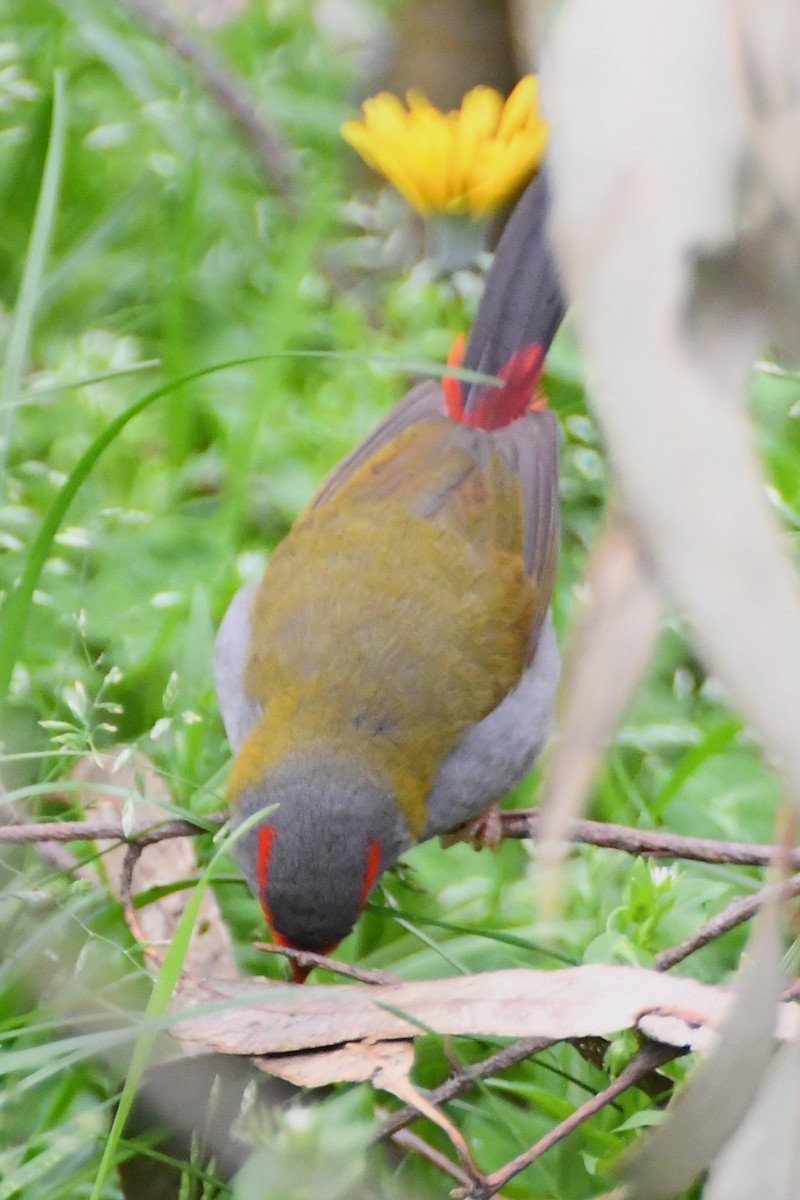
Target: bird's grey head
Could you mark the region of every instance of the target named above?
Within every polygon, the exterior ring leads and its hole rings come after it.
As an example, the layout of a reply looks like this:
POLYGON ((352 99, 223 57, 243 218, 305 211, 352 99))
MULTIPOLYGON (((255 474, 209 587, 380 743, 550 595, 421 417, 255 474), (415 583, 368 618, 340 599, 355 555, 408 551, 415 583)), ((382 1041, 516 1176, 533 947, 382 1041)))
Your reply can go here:
POLYGON ((328 953, 351 931, 377 878, 412 842, 408 825, 391 791, 380 783, 367 767, 326 752, 307 751, 290 756, 258 784, 242 789, 236 800, 234 827, 259 810, 272 809, 236 842, 233 852, 278 941, 295 949, 328 953))

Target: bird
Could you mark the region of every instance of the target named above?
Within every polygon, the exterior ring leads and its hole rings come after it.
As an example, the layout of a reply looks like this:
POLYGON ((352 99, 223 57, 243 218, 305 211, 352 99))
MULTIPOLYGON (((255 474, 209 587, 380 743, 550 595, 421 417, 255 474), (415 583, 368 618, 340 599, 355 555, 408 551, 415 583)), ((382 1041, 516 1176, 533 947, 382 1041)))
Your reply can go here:
MULTIPOLYGON (((558 425, 538 387, 543 360, 564 315, 565 302, 546 231, 549 197, 546 175, 540 172, 523 192, 498 243, 469 339, 457 336, 447 363, 497 378, 497 383, 463 382, 451 375, 418 383, 363 442, 334 469, 271 558, 262 579, 238 591, 220 624, 214 655, 216 696, 234 758, 228 789, 233 829, 252 817, 232 851, 279 945, 329 955, 353 928, 380 876, 412 845, 459 828, 497 804, 529 771, 549 733, 559 676, 559 655, 550 611, 560 543, 558 425)), ((294 961, 292 974, 301 983, 309 971, 294 961)))

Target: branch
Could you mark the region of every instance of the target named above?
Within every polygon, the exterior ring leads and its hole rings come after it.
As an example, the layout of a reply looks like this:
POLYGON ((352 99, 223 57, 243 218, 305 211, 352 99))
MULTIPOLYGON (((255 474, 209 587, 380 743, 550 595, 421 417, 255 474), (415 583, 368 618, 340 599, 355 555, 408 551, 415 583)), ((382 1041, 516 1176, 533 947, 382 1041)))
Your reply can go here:
POLYGON ((75 879, 94 880, 95 877, 90 870, 81 864, 71 851, 54 842, 43 842, 37 845, 38 857, 46 864, 64 875, 71 874, 75 879))
POLYGON ((300 968, 308 969, 317 968, 372 986, 389 985, 403 982, 400 976, 385 971, 359 968, 333 959, 324 955, 274 943, 254 942, 252 947, 260 951, 281 956, 297 963, 300 968))
POLYGON ((666 971, 692 954, 754 916, 768 899, 775 896, 782 902, 800 894, 800 874, 781 883, 771 884, 752 895, 738 898, 732 902, 721 912, 701 926, 693 935, 680 945, 660 952, 656 957, 655 964, 658 970, 666 971))
MULTIPOLYGON (((708 863, 767 867, 774 861, 785 862, 789 868, 800 870, 800 850, 765 844, 741 843, 638 830, 627 826, 581 819, 572 822, 570 835, 573 842, 617 850, 635 856, 681 859, 708 863)), ((213 814, 200 821, 180 820, 125 832, 120 823, 111 821, 84 822, 74 821, 8 825, 0 828, 0 844, 25 844, 46 841, 68 842, 73 841, 109 840, 147 845, 170 838, 196 835, 219 827, 227 819, 225 814, 213 814)), ((536 839, 542 820, 540 810, 532 809, 501 813, 502 836, 517 839, 536 839)))
POLYGON ((121 822, 108 820, 47 822, 9 825, 0 827, 0 844, 35 844, 41 842, 64 842, 106 840, 131 844, 136 843, 144 847, 168 839, 203 834, 220 827, 227 819, 227 814, 212 814, 201 821, 179 820, 167 822, 162 825, 141 827, 126 831, 121 822))
MULTIPOLYGON (((570 841, 617 850, 636 856, 674 858, 716 864, 732 864, 744 866, 768 866, 774 861, 786 862, 789 867, 800 871, 800 848, 787 851, 784 847, 681 836, 668 833, 640 830, 621 825, 576 818, 570 825, 570 841)), ((536 839, 543 821, 541 810, 532 809, 501 813, 503 837, 536 839)))
MULTIPOLYGON (((605 1056, 611 1044, 608 1038, 590 1035, 567 1039, 568 1041, 588 1064, 600 1071, 608 1073, 605 1063, 605 1056)), ((673 1080, 654 1069, 650 1075, 641 1076, 637 1082, 637 1088, 654 1101, 662 1101, 673 1086, 673 1080)))
POLYGON ((146 957, 159 969, 163 966, 164 959, 161 953, 151 944, 142 929, 137 915, 132 891, 134 871, 145 848, 148 843, 141 840, 130 842, 125 853, 120 878, 120 897, 126 922, 130 931, 146 957))
POLYGON ((401 1130, 391 1135, 391 1141, 403 1149, 419 1155, 436 1168, 457 1181, 464 1187, 470 1188, 474 1182, 465 1171, 439 1151, 432 1147, 421 1138, 407 1130, 401 1130))
MULTIPOLYGON (((426 1098, 437 1107, 455 1098, 471 1088, 476 1083, 540 1053, 554 1044, 553 1039, 539 1038, 527 1038, 515 1042, 476 1064, 464 1068, 431 1092, 426 1094, 426 1098)), ((407 1105, 389 1116, 383 1121, 376 1137, 392 1136, 419 1117, 421 1113, 412 1105, 407 1105)))
POLYGON ((175 55, 187 62, 196 70, 204 86, 233 123, 241 129, 278 192, 292 206, 292 172, 288 150, 277 132, 264 120, 244 85, 215 53, 196 38, 164 10, 164 0, 127 0, 128 6, 149 32, 166 43, 175 55))
MULTIPOLYGON (((388 1137, 405 1148, 423 1155, 465 1185, 459 1193, 465 1200, 488 1200, 531 1163, 630 1087, 652 1078, 658 1067, 685 1052, 679 1049, 647 1043, 620 1076, 608 1087, 579 1108, 535 1144, 504 1167, 485 1178, 468 1178, 465 1172, 443 1156, 435 1162, 425 1144, 404 1129, 421 1114, 414 1105, 407 1105, 384 1119, 377 1137, 388 1137)), ((635 855, 764 867, 774 862, 800 869, 800 849, 687 837, 580 819, 570 823, 570 840, 635 855)), ((12 824, 0 828, 0 844, 63 843, 77 841, 111 841, 126 844, 124 902, 127 916, 134 914, 130 888, 134 865, 145 846, 170 839, 206 833, 224 824, 227 814, 216 814, 201 821, 177 820, 125 830, 120 821, 102 820, 12 824)), ((757 894, 736 900, 679 946, 660 952, 655 963, 665 971, 712 941, 754 916, 769 895, 776 893, 784 899, 800 894, 800 874, 761 889, 757 894)), ((532 1038, 519 1040, 474 1065, 462 1069, 424 1097, 433 1106, 444 1104, 462 1094, 478 1082, 541 1052, 553 1043, 550 1039, 532 1038)), ((543 820, 538 809, 501 814, 503 837, 536 838, 543 820)), ((316 959, 301 963, 335 969, 367 983, 378 982, 383 973, 367 972, 316 959)), ((263 946, 264 951, 286 953, 282 948, 263 946)), ((287 956, 308 960, 296 952, 287 956)))
POLYGON ((432 1147, 421 1138, 407 1130, 400 1130, 392 1135, 391 1140, 402 1149, 410 1151, 423 1158, 433 1166, 467 1188, 472 1187, 473 1181, 465 1171, 439 1151, 432 1147))
MULTIPOLYGON (((730 842, 639 830, 625 826, 579 819, 572 822, 571 839, 575 842, 616 850, 636 856, 665 857, 709 863, 764 867, 777 860, 795 869, 800 868, 800 850, 770 845, 730 842)), ((32 844, 106 840, 128 844, 131 849, 126 860, 128 883, 141 852, 148 846, 164 840, 201 834, 220 827, 227 818, 225 814, 214 814, 203 819, 203 823, 184 819, 125 830, 122 823, 108 820, 19 823, 0 827, 0 844, 32 844)), ((800 895, 800 875, 781 884, 772 884, 755 895, 737 899, 680 945, 661 952, 655 961, 658 969, 667 970, 690 955, 755 915, 774 888, 783 899, 800 895)), ((540 810, 534 809, 501 813, 502 836, 513 838, 536 838, 542 819, 540 810)), ((366 983, 385 982, 382 978, 352 974, 366 983)), ((307 964, 334 969, 326 959, 307 964)), ((264 946, 271 953, 287 953, 279 948, 264 946)), ((133 907, 127 895, 126 910, 133 907)), ((457 1075, 451 1083, 460 1082, 462 1077, 457 1075)))
POLYGON ((530 1148, 499 1170, 487 1176, 485 1182, 472 1185, 470 1190, 460 1189, 454 1194, 465 1200, 490 1200, 499 1190, 561 1140, 614 1100, 642 1077, 686 1052, 682 1049, 647 1042, 619 1076, 610 1085, 577 1109, 530 1148))

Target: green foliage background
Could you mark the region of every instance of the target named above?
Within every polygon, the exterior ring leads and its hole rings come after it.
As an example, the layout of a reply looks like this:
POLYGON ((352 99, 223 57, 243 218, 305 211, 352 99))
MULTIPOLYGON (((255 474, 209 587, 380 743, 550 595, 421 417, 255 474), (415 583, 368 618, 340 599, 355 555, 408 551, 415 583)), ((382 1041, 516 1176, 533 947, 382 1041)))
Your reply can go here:
MULTIPOLYGON (((75 759, 118 742, 134 744, 153 760, 169 783, 177 810, 203 815, 222 808, 229 755, 211 688, 214 631, 235 589, 258 574, 323 476, 403 393, 410 374, 381 360, 444 362, 454 331, 468 324, 480 289, 475 274, 433 281, 422 272, 378 272, 345 289, 325 264, 356 235, 346 207, 359 175, 337 129, 348 112, 352 75, 317 30, 305 0, 261 0, 214 39, 298 154, 300 214, 290 216, 251 154, 191 73, 114 4, 95 0, 6 0, 0 56, 0 332, 6 355, 0 577, 6 600, 60 486, 111 420, 151 389, 217 363, 269 355, 174 388, 124 427, 83 482, 43 564, 2 717, 4 803, 27 816, 81 816, 81 793, 65 784, 75 759), (19 297, 52 122, 55 70, 64 72, 66 137, 51 247, 31 306, 19 297), (24 376, 14 378, 11 330, 22 321, 30 334, 24 376)), ((121 1195, 115 1175, 93 1191, 131 1033, 118 1034, 120 1012, 141 1011, 151 985, 118 908, 101 884, 76 881, 28 850, 5 854, 0 865, 0 1200, 121 1195)), ((525 844, 505 844, 497 855, 430 843, 413 852, 341 950, 342 957, 416 978, 503 967, 597 961, 648 964, 735 897, 758 886, 759 872, 697 865, 654 866, 608 851, 576 849, 565 872, 563 920, 544 935, 538 926, 535 867, 525 844)), ((593 817, 713 837, 770 841, 779 785, 690 649, 680 619, 669 618, 650 672, 596 782, 593 817)), ((446 1195, 449 1184, 413 1157, 367 1148, 376 1097, 366 1086, 271 1108, 255 1098, 238 1131, 255 1157, 234 1183, 214 1183, 198 1152, 181 1165, 183 1196, 265 1197, 446 1195)), ((633 1049, 621 1038, 603 1067, 592 1066, 566 1045, 475 1089, 449 1108, 484 1169, 498 1168, 602 1086, 633 1049)), ((610 492, 609 471, 585 397, 581 367, 567 328, 551 353, 546 387, 563 427, 564 549, 555 615, 562 633, 576 607, 580 574, 610 492)), ((507 1196, 582 1200, 608 1188, 614 1159, 655 1116, 644 1095, 633 1091, 508 1186, 507 1196)), ((795 378, 756 375, 751 404, 775 504, 792 538, 800 525, 800 449, 795 378)), ((244 970, 278 976, 282 967, 250 946, 263 932, 260 913, 231 866, 216 884, 244 970)), ((419 1047, 416 1083, 431 1087, 447 1076, 452 1058, 474 1062, 494 1047, 425 1037, 419 1047)), ((735 969, 746 933, 737 930, 678 968, 708 982, 726 981, 735 969)), ((123 1139, 118 1157, 163 1155, 151 1130, 123 1139)), ((535 776, 510 800, 521 807, 535 801, 535 776)), ((441 1133, 419 1121, 418 1131, 447 1153, 441 1133)))

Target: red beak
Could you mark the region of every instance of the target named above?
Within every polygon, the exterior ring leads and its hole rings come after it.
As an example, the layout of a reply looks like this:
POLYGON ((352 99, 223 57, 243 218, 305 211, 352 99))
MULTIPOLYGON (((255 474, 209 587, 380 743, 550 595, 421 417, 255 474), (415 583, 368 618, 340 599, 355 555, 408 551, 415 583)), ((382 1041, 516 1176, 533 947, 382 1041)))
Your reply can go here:
POLYGON ((312 968, 309 966, 301 966, 295 959, 291 959, 290 962, 291 971, 294 982, 298 984, 304 984, 312 968))

